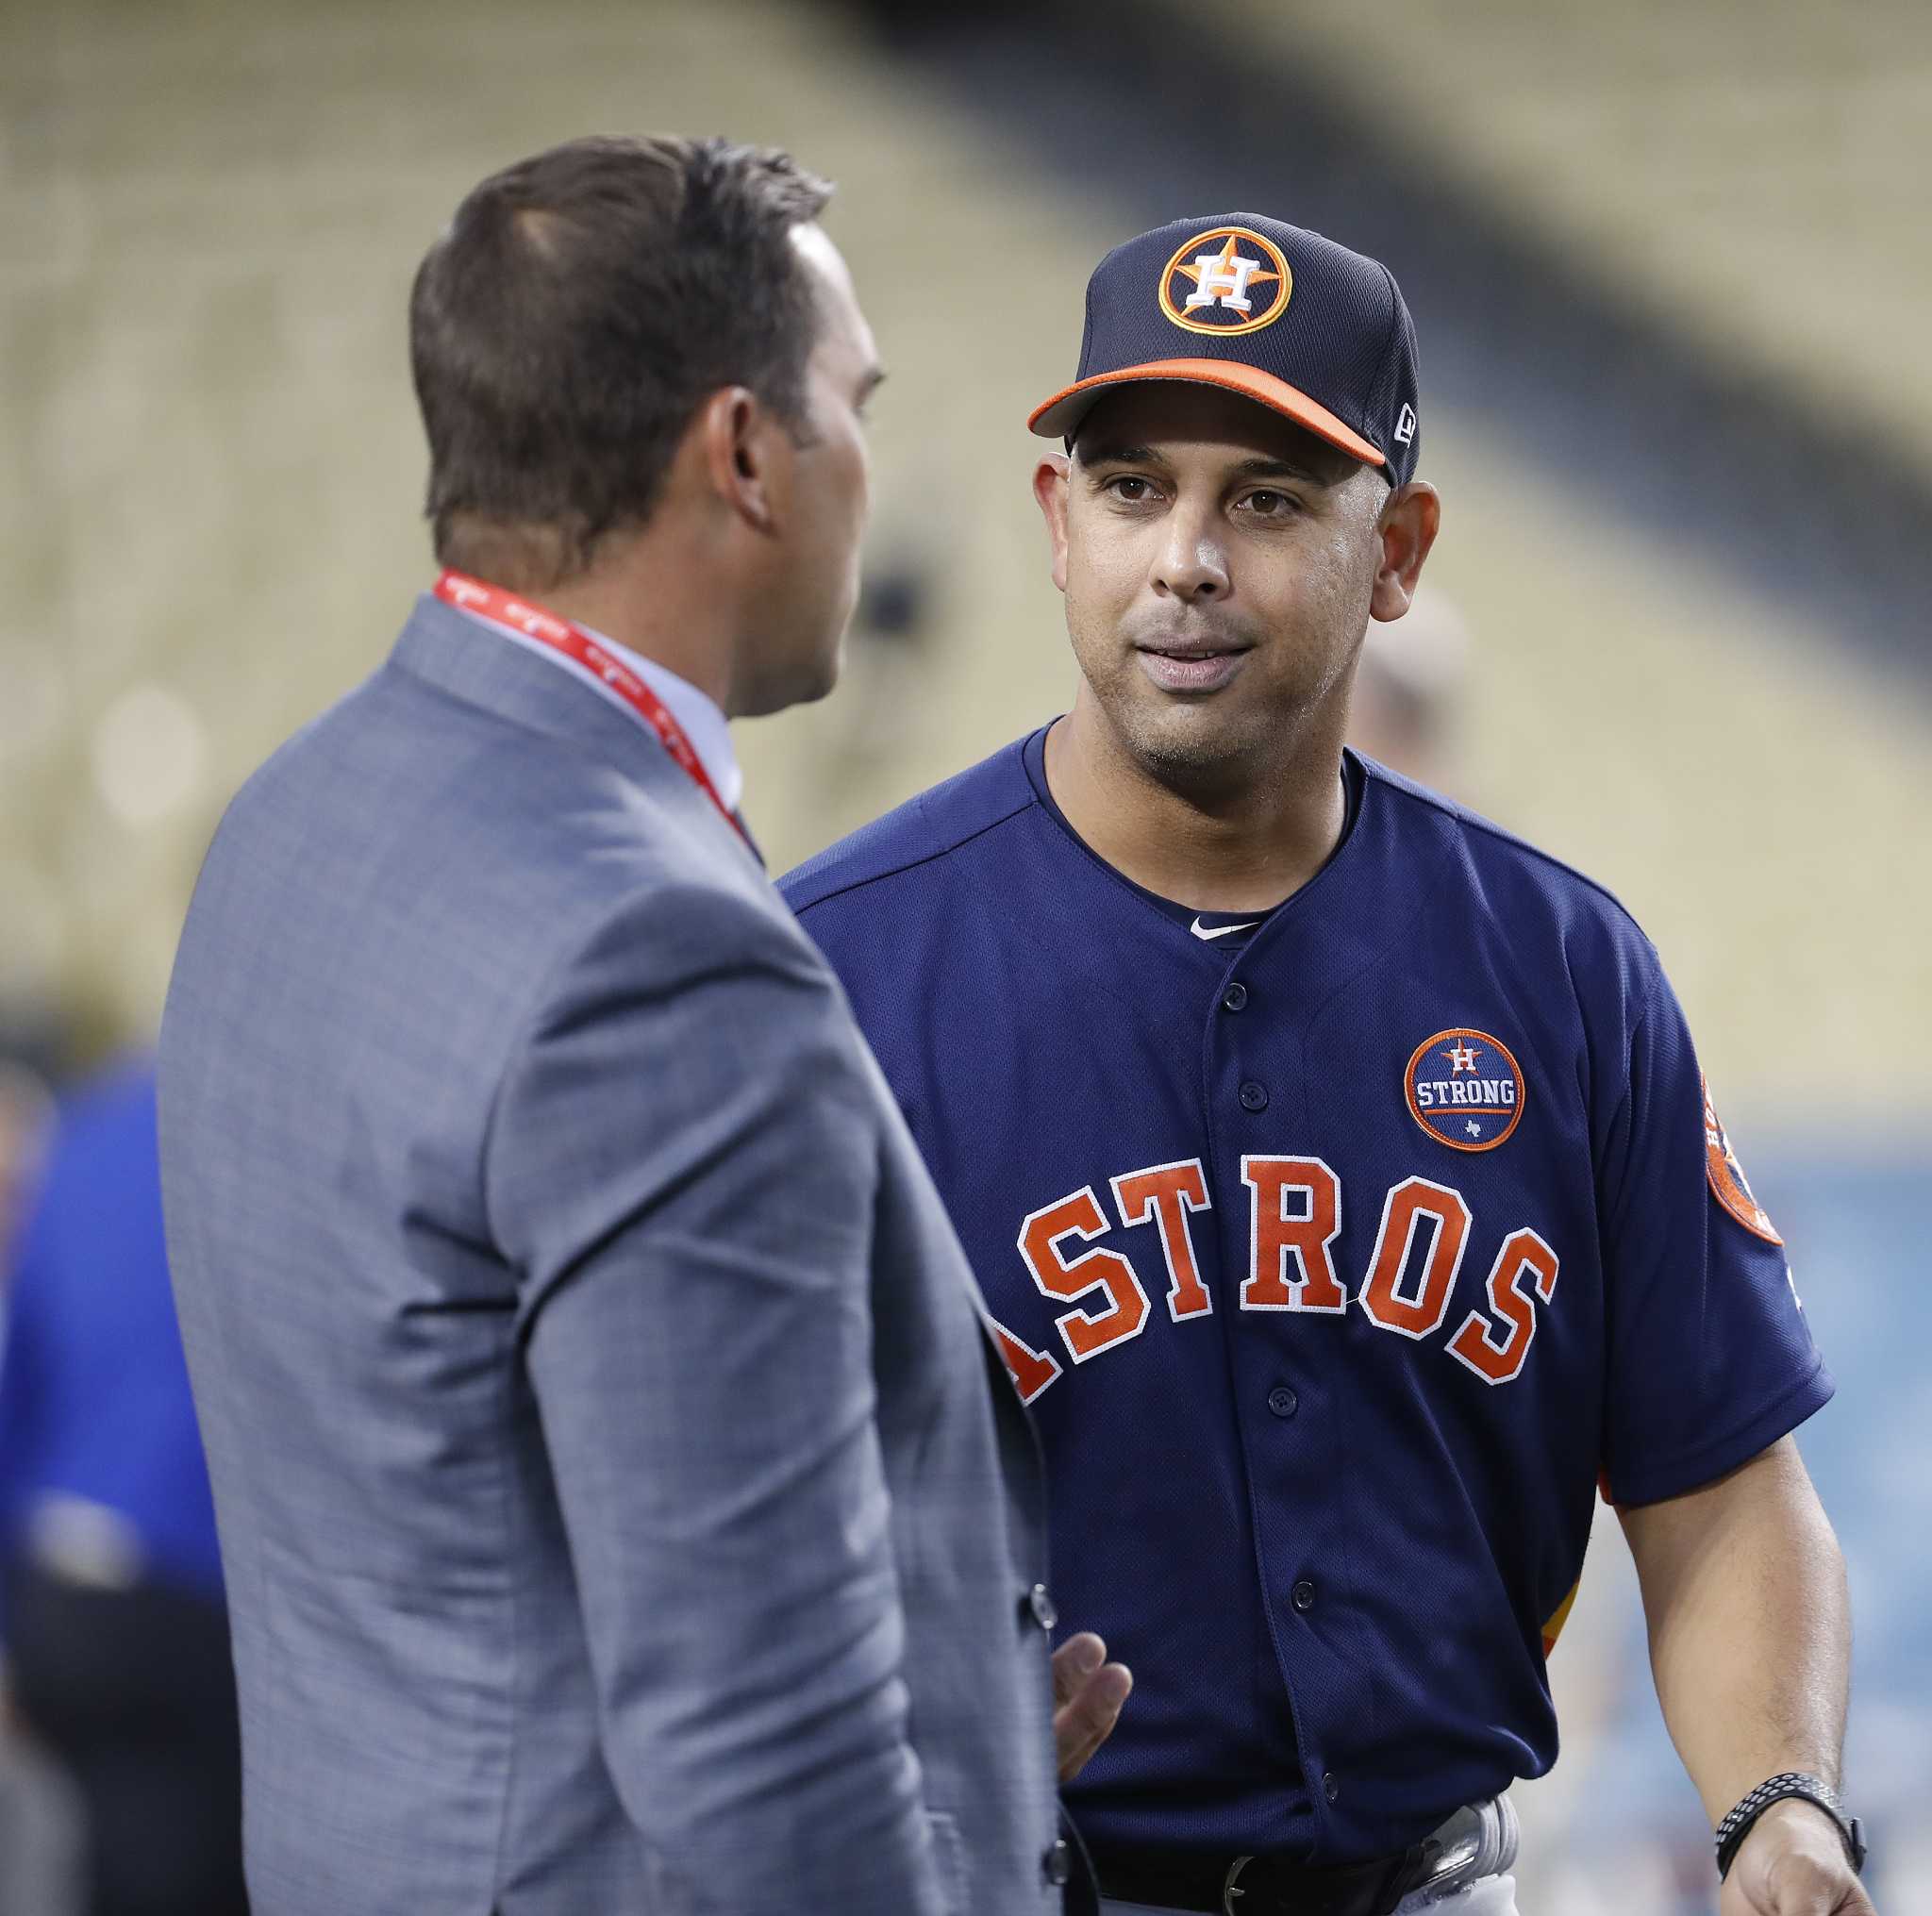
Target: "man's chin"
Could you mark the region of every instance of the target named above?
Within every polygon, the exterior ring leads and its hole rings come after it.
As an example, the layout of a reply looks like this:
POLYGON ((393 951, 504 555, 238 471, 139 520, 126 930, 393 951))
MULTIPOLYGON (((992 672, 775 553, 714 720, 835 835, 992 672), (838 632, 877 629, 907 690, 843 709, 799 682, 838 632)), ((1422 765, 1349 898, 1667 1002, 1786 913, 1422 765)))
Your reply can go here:
POLYGON ((1241 781, 1267 749, 1263 729, 1231 699, 1162 697, 1154 705, 1138 698, 1115 719, 1116 728, 1137 760, 1158 781, 1181 790, 1201 791, 1241 781))
POLYGON ((1222 694, 1175 696, 1150 691, 1132 699, 1120 716, 1120 729, 1137 750, 1148 756, 1212 763, 1241 749, 1241 736, 1255 729, 1242 722, 1244 716, 1237 701, 1222 694))
POLYGON ((823 700, 837 687, 844 665, 846 643, 842 633, 838 641, 812 663, 808 673, 804 675, 791 703, 808 704, 823 700))
POLYGON ((784 710, 822 701, 836 688, 843 661, 844 646, 842 639, 828 653, 781 675, 772 674, 750 686, 740 689, 734 697, 730 718, 751 718, 774 715, 784 710))

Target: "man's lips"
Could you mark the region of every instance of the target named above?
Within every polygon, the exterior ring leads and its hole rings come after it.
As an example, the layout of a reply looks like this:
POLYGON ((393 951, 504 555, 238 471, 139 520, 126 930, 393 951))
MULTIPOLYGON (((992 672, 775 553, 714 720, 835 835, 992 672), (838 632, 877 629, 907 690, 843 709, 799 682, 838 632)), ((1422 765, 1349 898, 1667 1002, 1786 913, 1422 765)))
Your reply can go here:
POLYGON ((1170 640, 1140 642, 1135 645, 1144 674, 1164 691, 1178 692, 1217 691, 1236 675, 1250 647, 1223 641, 1170 640))

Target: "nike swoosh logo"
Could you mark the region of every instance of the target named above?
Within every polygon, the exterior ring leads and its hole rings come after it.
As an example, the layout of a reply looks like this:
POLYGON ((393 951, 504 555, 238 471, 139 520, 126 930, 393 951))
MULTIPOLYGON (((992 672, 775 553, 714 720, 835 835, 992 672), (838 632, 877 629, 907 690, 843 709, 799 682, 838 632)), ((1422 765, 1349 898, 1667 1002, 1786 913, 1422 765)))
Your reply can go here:
POLYGON ((1222 938, 1236 932, 1252 928, 1261 921, 1253 921, 1209 928, 1204 926, 1197 914, 1190 927, 1194 936, 1204 941, 1210 941, 1222 938))

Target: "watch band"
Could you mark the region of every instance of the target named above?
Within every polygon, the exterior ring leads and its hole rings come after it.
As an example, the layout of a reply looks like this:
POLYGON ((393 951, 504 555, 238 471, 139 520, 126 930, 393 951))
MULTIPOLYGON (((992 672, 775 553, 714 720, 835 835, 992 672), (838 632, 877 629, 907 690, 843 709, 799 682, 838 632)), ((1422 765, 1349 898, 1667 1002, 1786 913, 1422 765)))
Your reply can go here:
POLYGON ((1837 1792, 1820 1777, 1807 1773, 1781 1773, 1756 1786, 1724 1817, 1714 1835, 1719 1879, 1724 1880, 1739 1848, 1760 1815, 1775 1802, 1790 1799, 1807 1800, 1824 1811, 1837 1825, 1855 1874, 1861 1874, 1867 1855, 1860 1820, 1848 1815, 1837 1792))

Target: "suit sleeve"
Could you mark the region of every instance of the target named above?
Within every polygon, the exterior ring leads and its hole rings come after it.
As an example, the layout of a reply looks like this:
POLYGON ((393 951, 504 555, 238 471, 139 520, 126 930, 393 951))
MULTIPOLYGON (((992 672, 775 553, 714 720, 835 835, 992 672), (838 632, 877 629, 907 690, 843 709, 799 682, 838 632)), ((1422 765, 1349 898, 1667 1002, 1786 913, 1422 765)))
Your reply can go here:
POLYGON ((675 1908, 751 1916, 817 1910, 915 1916, 943 1909, 900 1672, 904 1637, 875 1409, 869 1296, 878 1125, 858 1037, 828 971, 800 937, 749 901, 691 887, 616 911, 562 970, 502 1084, 485 1157, 491 1226, 519 1273, 528 1366, 579 1586, 611 1776, 675 1908))
POLYGON ((1830 1398, 1833 1387, 1804 1316, 1781 1240, 1750 1193, 1709 1104, 1684 1015, 1656 958, 1646 951, 1641 995, 1600 1169, 1608 1358, 1603 1455, 1608 1495, 1619 1505, 1640 1505, 1688 1491, 1740 1465, 1796 1426, 1830 1398))

